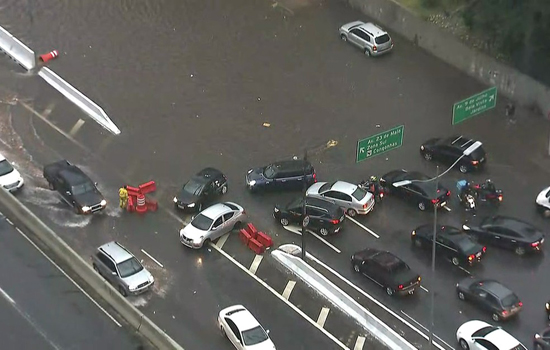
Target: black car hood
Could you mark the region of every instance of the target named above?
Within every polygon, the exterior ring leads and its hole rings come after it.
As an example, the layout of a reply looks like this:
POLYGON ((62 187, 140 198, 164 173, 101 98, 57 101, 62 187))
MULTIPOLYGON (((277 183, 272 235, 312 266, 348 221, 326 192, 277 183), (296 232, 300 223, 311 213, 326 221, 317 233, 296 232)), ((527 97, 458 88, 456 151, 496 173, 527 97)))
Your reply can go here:
POLYGON ((266 178, 265 178, 263 174, 264 168, 253 168, 251 172, 247 174, 247 178, 249 181, 254 180, 258 181, 259 180, 265 181, 266 178))
POLYGON ((195 203, 198 201, 199 197, 186 191, 182 189, 179 192, 176 197, 178 201, 179 202, 183 204, 188 204, 195 203))
POLYGON ((74 199, 76 203, 82 206, 91 206, 99 204, 104 198, 101 193, 97 190, 93 191, 91 191, 81 194, 77 195, 73 195, 73 199, 74 199))

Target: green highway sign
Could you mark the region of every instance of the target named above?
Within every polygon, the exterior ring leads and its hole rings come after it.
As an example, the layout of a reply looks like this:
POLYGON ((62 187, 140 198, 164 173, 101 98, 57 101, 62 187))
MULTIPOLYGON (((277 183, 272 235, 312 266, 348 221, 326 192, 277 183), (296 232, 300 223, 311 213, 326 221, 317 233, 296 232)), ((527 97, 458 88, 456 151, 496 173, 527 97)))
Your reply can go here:
POLYGON ((381 133, 374 135, 362 140, 359 140, 357 144, 356 157, 356 161, 357 163, 375 156, 402 146, 403 141, 404 127, 405 126, 401 125, 381 133))
POLYGON ((472 96, 453 105, 453 113, 452 124, 454 125, 464 121, 472 117, 495 107, 497 98, 497 87, 492 87, 482 92, 472 96))

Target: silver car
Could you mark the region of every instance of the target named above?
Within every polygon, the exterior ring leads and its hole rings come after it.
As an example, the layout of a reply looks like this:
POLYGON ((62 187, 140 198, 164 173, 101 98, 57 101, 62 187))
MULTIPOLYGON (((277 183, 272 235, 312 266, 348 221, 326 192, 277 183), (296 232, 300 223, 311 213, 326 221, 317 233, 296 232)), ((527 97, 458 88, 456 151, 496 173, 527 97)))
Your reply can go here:
POLYGON ((195 216, 189 224, 180 230, 180 240, 183 245, 195 249, 199 249, 208 241, 212 241, 237 228, 243 223, 246 218, 246 213, 243 207, 235 203, 229 202, 225 202, 212 205, 195 216))
POLYGON ((349 42, 357 46, 368 56, 376 56, 390 52, 393 48, 393 41, 387 32, 378 26, 372 23, 366 23, 359 21, 355 21, 341 26, 339 30, 340 36, 343 41, 349 42))
POLYGON ((151 273, 143 267, 139 260, 134 257, 130 252, 116 241, 112 241, 99 247, 94 255, 92 255, 93 269, 110 282, 123 296, 140 294, 151 288, 154 283, 154 279, 151 273))
POLYGON ((342 181, 337 181, 332 183, 324 182, 319 182, 314 184, 307 189, 306 193, 306 197, 330 199, 343 208, 350 217, 354 217, 358 214, 367 214, 374 208, 375 202, 373 194, 362 189, 356 185, 342 181))

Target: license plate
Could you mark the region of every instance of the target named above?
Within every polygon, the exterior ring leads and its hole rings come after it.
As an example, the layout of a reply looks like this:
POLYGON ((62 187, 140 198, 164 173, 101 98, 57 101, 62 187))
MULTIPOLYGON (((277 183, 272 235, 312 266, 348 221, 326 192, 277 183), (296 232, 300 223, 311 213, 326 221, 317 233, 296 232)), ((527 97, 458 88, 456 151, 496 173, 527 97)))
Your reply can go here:
POLYGON ((545 238, 541 239, 540 243, 542 244, 542 242, 543 244, 545 239, 543 239, 545 238))
POLYGON ((485 157, 481 158, 479 162, 481 163, 482 162, 486 159, 484 158, 485 157))
POLYGON ((476 255, 476 257, 479 257, 477 258, 481 257, 482 253, 480 252, 479 251, 476 255))
POLYGON ((178 203, 178 208, 182 209, 186 209, 186 206, 182 205, 179 205, 178 203))

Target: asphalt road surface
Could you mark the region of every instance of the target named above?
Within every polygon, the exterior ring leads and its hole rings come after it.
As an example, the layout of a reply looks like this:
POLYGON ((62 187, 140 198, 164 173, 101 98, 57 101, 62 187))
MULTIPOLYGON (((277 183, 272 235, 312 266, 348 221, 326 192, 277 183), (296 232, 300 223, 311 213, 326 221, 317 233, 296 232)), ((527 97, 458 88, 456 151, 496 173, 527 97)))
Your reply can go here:
MULTIPOLYGON (((253 280, 255 275, 283 295, 290 277, 264 267, 270 264, 268 255, 248 277, 239 267, 249 270, 254 264, 255 255, 241 246, 235 233, 217 244, 233 261, 213 247, 196 253, 178 245, 177 231, 188 218, 171 210, 171 198, 186 179, 205 166, 214 166, 227 173, 231 187, 225 199, 242 204, 257 227, 273 235, 276 243, 300 242, 298 236, 276 225, 270 214, 275 203, 287 203, 296 193, 252 195, 244 189, 243 176, 250 167, 302 154, 304 149, 318 149, 311 157, 321 182, 340 179, 352 182, 400 168, 435 174, 435 166, 422 160, 418 152, 420 143, 431 137, 456 133, 482 140, 489 157, 484 172, 466 176, 477 181, 490 177, 505 193, 505 202, 497 212, 525 219, 547 231, 549 224, 534 211, 534 196, 548 184, 548 123, 527 110, 517 109, 517 123, 510 123, 504 116, 505 99, 500 98, 496 108, 457 126, 451 126, 451 104, 486 88, 394 34, 395 49, 392 54, 369 60, 358 50, 339 41, 336 28, 343 23, 365 17, 337 1, 304 1, 290 12, 267 1, 147 2, 131 5, 99 1, 62 2, 50 11, 42 11, 46 4, 38 0, 31 9, 17 2, 6 7, 0 19, 12 32, 39 53, 56 48, 63 53, 50 67, 102 105, 123 132, 119 137, 109 135, 36 77, 21 75, 13 62, 2 60, 3 91, 2 134, 6 153, 16 161, 29 182, 19 197, 58 230, 81 254, 88 256, 96 246, 110 239, 118 239, 146 262, 160 282, 152 295, 134 301, 179 341, 203 345, 204 339, 215 331, 215 312, 230 303, 247 303, 271 332, 276 344, 282 343, 288 331, 307 332, 295 349, 326 340, 325 349, 336 346, 305 318, 282 306, 284 302, 253 280), (112 204, 106 213, 92 217, 76 217, 49 191, 41 177, 41 165, 64 157, 82 166, 96 180, 112 204), (116 190, 123 184, 135 185, 154 179, 162 211, 141 218, 116 210, 116 190), (398 125, 405 125, 404 147, 355 165, 356 141, 398 125), (141 252, 142 248, 162 263, 163 269, 141 252), (72 129, 80 117, 86 122, 78 131, 72 129), (322 150, 329 140, 337 140, 337 145, 322 150)), ((435 333, 445 342, 455 347, 454 334, 460 323, 470 319, 490 319, 487 315, 456 299, 455 282, 470 274, 498 279, 515 291, 525 303, 520 315, 502 326, 528 345, 534 332, 545 326, 543 306, 547 298, 549 263, 544 254, 522 257, 490 247, 482 265, 465 271, 438 260, 435 278, 430 273, 430 259, 410 247, 410 231, 419 225, 433 221, 433 216, 389 197, 366 217, 356 219, 364 228, 349 220, 340 236, 326 238, 332 247, 309 235, 308 247, 315 256, 357 286, 371 294, 425 335, 430 324, 429 293, 435 293, 435 333), (366 245, 394 251, 422 274, 425 288, 411 298, 391 299, 371 283, 351 273, 348 256, 366 245)), ((288 299, 316 323, 321 308, 331 306, 321 300, 308 304, 307 288, 303 293, 296 291, 288 299)), ((352 349, 361 333, 331 320, 332 308, 324 329, 352 349)), ((450 212, 441 212, 437 221, 458 226, 467 218, 453 200, 450 212)), ((452 192, 460 174, 452 171, 442 180, 452 192)), ((223 340, 207 339, 214 348, 223 340)))
POLYGON ((2 349, 42 349, 46 350, 115 348, 119 349, 136 350, 146 348, 132 334, 100 309, 71 281, 36 249, 1 215, 0 220, 0 253, 2 257, 2 266, 0 270, 0 313, 2 349))

